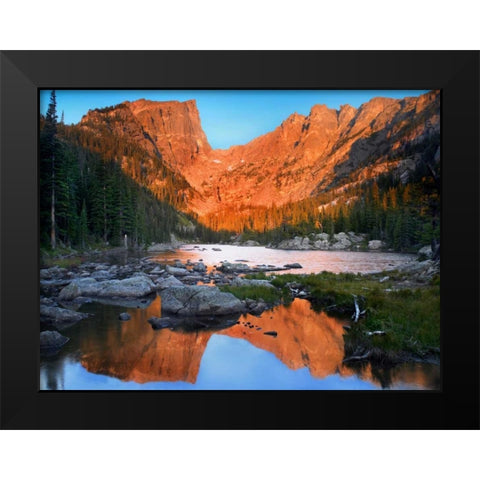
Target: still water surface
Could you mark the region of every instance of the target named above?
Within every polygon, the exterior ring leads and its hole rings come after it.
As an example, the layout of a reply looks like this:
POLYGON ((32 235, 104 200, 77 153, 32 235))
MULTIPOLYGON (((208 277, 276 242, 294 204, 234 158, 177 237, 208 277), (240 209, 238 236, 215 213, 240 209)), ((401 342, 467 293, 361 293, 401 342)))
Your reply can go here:
MULTIPOLYGON (((369 365, 353 368, 343 364, 343 326, 346 322, 321 312, 315 312, 307 300, 295 299, 290 306, 279 306, 257 317, 247 314, 232 319, 233 327, 190 331, 165 329, 154 331, 146 320, 152 316, 161 316, 161 300, 158 295, 144 308, 131 308, 95 303, 83 305, 80 310, 94 315, 61 332, 71 339, 56 356, 41 359, 40 389, 70 389, 83 390, 106 389, 200 389, 236 389, 324 389, 438 389, 440 385, 439 365, 406 364, 390 369, 374 369, 369 365), (118 321, 118 314, 126 310, 133 317, 127 322, 118 321), (264 333, 273 330, 277 332, 276 338, 264 333)), ((375 271, 385 268, 377 266, 398 261, 397 254, 342 252, 284 252, 256 247, 234 247, 218 246, 223 252, 213 251, 210 245, 199 247, 211 249, 198 252, 181 250, 167 255, 169 261, 175 258, 197 260, 201 258, 209 265, 224 259, 231 261, 238 259, 249 260, 251 264, 266 263, 277 265, 298 261, 310 271, 346 271, 342 266, 348 264, 352 271, 375 271), (263 250, 262 260, 256 257, 258 249, 263 250), (266 259, 265 252, 272 252, 272 256, 266 259), (231 248, 235 248, 234 255, 228 255, 231 248)), ((156 257, 160 260, 167 256, 162 253, 156 257)))
MULTIPOLYGON (((222 261, 246 263, 251 267, 264 264, 282 267, 286 264, 300 263, 303 269, 290 270, 295 273, 317 273, 325 270, 336 273, 344 272, 361 273, 370 273, 379 271, 395 269, 399 265, 414 261, 417 256, 406 254, 383 252, 319 251, 281 250, 262 247, 248 247, 228 245, 205 245, 200 244, 192 246, 185 246, 174 252, 155 254, 156 260, 170 262, 177 258, 185 263, 189 259, 193 262, 203 260, 206 265, 219 265, 222 261)), ((291 271, 282 271, 281 273, 289 273, 291 271)))

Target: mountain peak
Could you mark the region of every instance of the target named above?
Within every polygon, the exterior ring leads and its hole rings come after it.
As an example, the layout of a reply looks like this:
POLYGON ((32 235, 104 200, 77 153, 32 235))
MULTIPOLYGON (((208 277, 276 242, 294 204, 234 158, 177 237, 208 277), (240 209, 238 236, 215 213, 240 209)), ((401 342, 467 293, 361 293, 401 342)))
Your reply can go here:
MULTIPOLYGON (((413 159, 403 159, 401 147, 419 136, 435 136, 439 130, 439 110, 438 91, 416 97, 408 97, 402 100, 382 97, 374 98, 357 109, 350 105, 341 105, 338 110, 323 104, 314 105, 307 116, 294 112, 275 129, 256 138, 247 144, 213 151, 201 126, 200 116, 195 100, 162 102, 141 99, 87 114, 94 122, 84 122, 87 129, 103 122, 112 130, 140 144, 148 151, 159 158, 173 171, 181 175, 196 192, 187 205, 199 215, 211 214, 225 208, 246 204, 253 206, 279 205, 304 199, 311 194, 326 191, 349 182, 361 182, 375 177, 389 169, 401 169, 413 159), (404 125, 417 122, 416 129, 406 135, 404 125), (389 158, 401 159, 386 165, 389 158), (385 138, 394 139, 386 143, 385 138)), ((152 170, 150 180, 153 185, 159 182, 152 170)))
POLYGON ((284 127, 288 125, 295 124, 301 124, 305 121, 306 117, 303 115, 299 114, 296 112, 292 113, 287 119, 282 122, 281 126, 284 127))
POLYGON ((309 116, 319 116, 332 113, 333 112, 335 112, 335 110, 330 108, 325 104, 317 104, 313 106, 312 105, 309 116))

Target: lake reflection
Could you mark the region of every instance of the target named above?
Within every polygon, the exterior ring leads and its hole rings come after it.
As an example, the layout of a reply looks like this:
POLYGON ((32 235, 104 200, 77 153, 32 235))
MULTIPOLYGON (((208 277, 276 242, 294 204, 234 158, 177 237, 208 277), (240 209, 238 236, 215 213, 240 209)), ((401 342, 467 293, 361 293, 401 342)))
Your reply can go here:
POLYGON ((324 389, 439 388, 439 367, 430 365, 407 365, 383 371, 373 369, 369 366, 353 369, 344 365, 343 321, 322 313, 314 312, 307 300, 295 299, 290 306, 280 306, 257 317, 246 314, 238 318, 239 323, 226 328, 210 329, 204 328, 193 331, 171 330, 153 330, 146 319, 161 314, 161 301, 159 296, 145 308, 129 308, 98 304, 83 305, 82 310, 96 315, 71 327, 63 333, 72 339, 56 357, 41 359, 41 389, 324 389), (127 322, 118 321, 118 314, 126 310, 133 317, 127 322), (269 331, 277 331, 276 337, 264 334, 269 331))

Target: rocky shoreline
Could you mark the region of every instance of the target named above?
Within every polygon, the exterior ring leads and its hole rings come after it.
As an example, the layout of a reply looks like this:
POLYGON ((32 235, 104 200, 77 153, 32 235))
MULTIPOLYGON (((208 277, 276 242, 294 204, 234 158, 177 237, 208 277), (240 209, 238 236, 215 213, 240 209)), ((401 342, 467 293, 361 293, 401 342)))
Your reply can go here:
MULTIPOLYGON (((287 289, 283 293, 271 283, 271 279, 246 279, 243 275, 303 268, 297 263, 287 264, 282 267, 271 265, 250 266, 245 263, 222 262, 210 268, 201 261, 181 263, 180 259, 168 264, 163 264, 149 257, 127 259, 124 265, 102 261, 86 261, 68 268, 56 266, 40 269, 40 319, 42 328, 46 331, 61 331, 86 318, 88 314, 76 312, 80 305, 94 301, 128 307, 144 308, 151 303, 157 294, 161 297, 162 317, 150 319, 152 328, 198 328, 226 326, 236 322, 244 312, 257 315, 282 303, 282 295, 286 291, 289 298, 309 298, 309 291, 300 284, 287 284, 287 289), (240 299, 229 291, 221 291, 231 289, 258 290, 266 294, 270 291, 275 293, 274 300, 267 301, 261 297, 240 299)), ((420 285, 438 273, 439 265, 431 259, 420 262, 410 263, 399 269, 404 275, 395 288, 410 288, 420 285)), ((42 353, 54 353, 66 344, 66 337, 50 334, 42 336, 42 353)), ((121 320, 127 321, 129 317, 127 313, 119 315, 121 320)), ((380 284, 388 277, 378 279, 380 284)))
MULTIPOLYGON (((335 251, 342 251, 346 250, 353 251, 382 251, 386 249, 385 243, 380 240, 368 240, 367 234, 357 234, 353 232, 341 232, 331 235, 327 233, 313 233, 303 236, 296 236, 292 238, 266 244, 266 248, 289 250, 312 250, 335 251)), ((243 241, 241 236, 233 240, 232 244, 240 246, 261 246, 260 242, 253 240, 247 240, 243 241)))
MULTIPOLYGON (((244 313, 260 314, 265 310, 274 306, 264 301, 240 300, 231 293, 221 291, 219 287, 226 286, 266 286, 275 289, 268 281, 242 279, 239 274, 284 270, 288 268, 263 265, 250 268, 247 264, 223 262, 207 271, 207 267, 202 261, 182 263, 178 260, 170 264, 161 264, 149 257, 129 259, 125 265, 111 264, 104 262, 87 261, 69 268, 56 266, 40 269, 40 320, 42 328, 55 329, 61 331, 89 316, 76 311, 80 305, 94 301, 128 307, 147 307, 158 294, 162 301, 162 313, 187 319, 191 323, 191 318, 203 318, 201 325, 218 324, 218 318, 230 316, 239 316, 244 313)), ((60 348, 66 343, 63 338, 50 335, 47 346, 42 347, 51 350, 56 346, 60 348)), ((155 322, 155 328, 171 326, 171 322, 155 322)), ((126 315, 121 320, 127 320, 126 315)))

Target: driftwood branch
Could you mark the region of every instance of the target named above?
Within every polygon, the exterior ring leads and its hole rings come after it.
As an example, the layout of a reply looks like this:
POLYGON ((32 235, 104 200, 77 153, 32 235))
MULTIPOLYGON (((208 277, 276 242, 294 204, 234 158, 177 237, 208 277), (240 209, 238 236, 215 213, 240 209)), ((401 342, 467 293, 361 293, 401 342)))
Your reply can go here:
POLYGON ((368 336, 380 335, 384 335, 386 334, 385 331, 375 330, 377 331, 367 331, 366 334, 368 336))
POLYGON ((357 296, 353 294, 352 295, 354 299, 355 312, 352 316, 353 319, 355 323, 357 322, 360 314, 360 311, 359 306, 357 300, 357 296))
POLYGON ((347 358, 343 360, 343 363, 346 363, 352 361, 360 361, 368 359, 372 353, 369 351, 363 355, 356 356, 352 356, 347 358))

